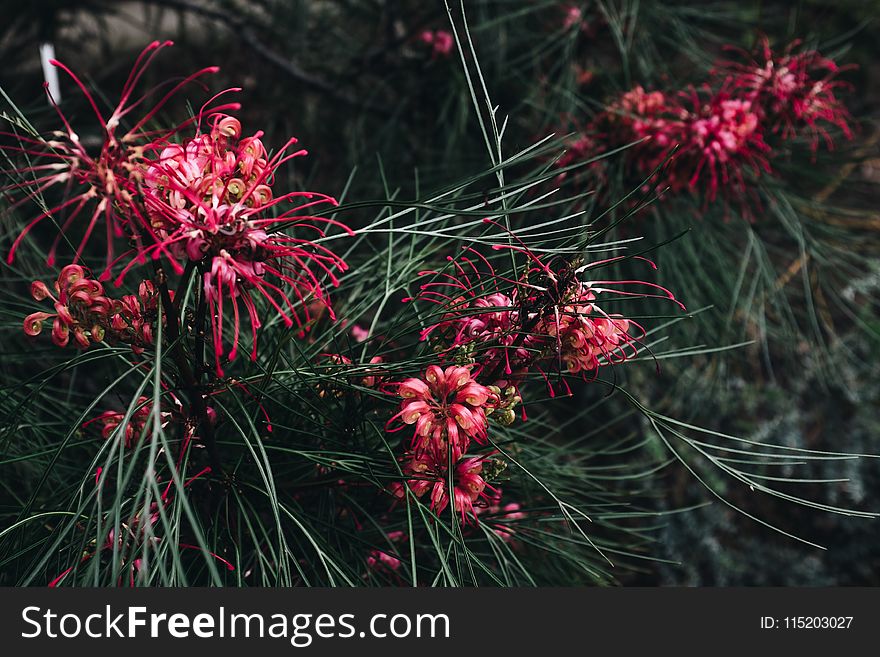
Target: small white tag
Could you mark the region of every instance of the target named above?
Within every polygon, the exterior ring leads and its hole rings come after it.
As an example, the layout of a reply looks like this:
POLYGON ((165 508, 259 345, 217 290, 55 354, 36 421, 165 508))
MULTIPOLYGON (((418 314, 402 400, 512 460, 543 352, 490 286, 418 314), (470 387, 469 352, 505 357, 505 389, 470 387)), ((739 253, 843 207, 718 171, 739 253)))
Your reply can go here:
POLYGON ((57 68, 49 62, 55 59, 55 53, 53 43, 42 43, 39 47, 40 57, 42 68, 44 75, 44 79, 48 86, 48 91, 55 103, 61 103, 61 95, 57 68))

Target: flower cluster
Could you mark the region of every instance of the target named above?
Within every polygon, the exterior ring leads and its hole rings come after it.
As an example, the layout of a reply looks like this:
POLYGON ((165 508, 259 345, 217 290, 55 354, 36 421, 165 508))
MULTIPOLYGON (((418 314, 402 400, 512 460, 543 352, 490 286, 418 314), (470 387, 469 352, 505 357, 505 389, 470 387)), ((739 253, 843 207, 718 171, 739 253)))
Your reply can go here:
POLYGON ((578 275, 609 260, 578 266, 563 265, 553 269, 527 250, 531 265, 509 290, 499 290, 499 278, 489 262, 470 249, 458 260, 449 259, 456 273, 422 272, 438 279, 422 284, 419 298, 443 306, 442 318, 422 331, 422 339, 432 338, 441 350, 463 351, 468 358, 479 352, 483 378, 496 388, 496 408, 505 407, 504 399, 518 401, 515 390, 526 374, 533 370, 545 375, 553 370, 581 376, 594 376, 600 367, 621 362, 636 354, 638 342, 645 330, 637 323, 618 314, 609 314, 596 303, 597 295, 604 293, 626 296, 660 296, 681 305, 666 288, 643 281, 583 281, 578 275), (649 289, 641 292, 624 289, 635 286, 649 289))
POLYGON ((763 172, 770 172, 769 164, 764 155, 769 149, 759 128, 759 116, 750 100, 736 99, 722 93, 711 95, 707 102, 703 102, 698 93, 692 89, 691 96, 694 108, 689 122, 685 124, 685 136, 688 140, 682 150, 692 161, 687 163, 685 171, 693 171, 687 185, 692 189, 707 175, 707 200, 715 200, 720 186, 729 186, 742 194, 746 189, 745 170, 752 171, 756 176, 763 172))
POLYGON ((432 58, 446 58, 450 56, 455 44, 454 37, 448 30, 425 30, 420 33, 419 37, 419 41, 424 44, 431 47, 432 58))
MULTIPOLYGON (((822 136, 830 149, 834 146, 829 128, 834 127, 850 139, 849 115, 836 93, 847 84, 835 78, 843 69, 814 50, 794 52, 798 44, 793 44, 780 56, 774 55, 765 39, 752 63, 721 62, 712 72, 709 83, 679 91, 646 91, 640 84, 616 98, 575 137, 558 165, 564 167, 593 157, 601 152, 630 145, 624 153, 625 167, 641 179, 646 179, 663 167, 656 191, 692 192, 710 202, 719 195, 745 202, 752 182, 771 171, 770 160, 776 153, 767 142, 768 135, 776 134, 785 141, 808 133, 814 153, 822 136)), ((602 182, 607 175, 603 166, 595 164, 588 169, 602 182)))
POLYGON ((584 283, 574 282, 565 296, 564 303, 552 314, 541 317, 536 326, 529 342, 544 347, 545 352, 554 352, 570 374, 594 374, 601 365, 624 361, 630 355, 636 355, 636 338, 630 335, 630 328, 634 326, 643 334, 641 327, 619 314, 611 315, 604 314, 594 303, 596 296, 592 288, 584 283))
MULTIPOLYGON (((131 448, 141 436, 151 417, 153 410, 151 401, 148 397, 142 396, 137 399, 137 406, 122 429, 120 435, 126 447, 131 448)), ((106 440, 110 438, 125 421, 126 412, 108 410, 84 424, 84 428, 94 422, 100 425, 102 438, 106 440)), ((159 413, 159 422, 164 426, 171 420, 171 411, 164 410, 159 413)))
MULTIPOLYGON (((397 482, 389 488, 394 496, 401 499, 408 489, 419 498, 430 491, 431 508, 438 514, 451 502, 464 523, 475 522, 482 509, 489 508, 513 521, 522 518, 519 506, 502 505, 499 492, 491 488, 485 468, 491 454, 474 455, 468 451, 472 445, 487 446, 490 418, 505 426, 515 421, 514 407, 521 401, 519 390, 529 372, 541 373, 553 395, 548 372, 593 378, 601 366, 617 364, 636 354, 638 342, 646 331, 637 323, 619 314, 608 314, 595 303, 600 294, 665 298, 683 307, 666 288, 642 281, 581 280, 580 275, 592 268, 620 259, 614 258, 585 265, 564 262, 551 267, 512 234, 520 245, 498 246, 496 250, 509 248, 527 257, 527 264, 517 281, 497 275, 489 260, 468 246, 458 259, 448 258, 452 271, 420 273, 434 278, 420 286, 419 296, 404 301, 427 301, 440 307, 439 318, 421 331, 422 340, 431 340, 443 360, 469 364, 429 365, 423 377, 407 379, 388 389, 401 399, 399 411, 388 420, 387 430, 395 432, 412 425, 414 434, 401 466, 405 483, 397 482), (641 286, 648 291, 631 291, 631 286, 641 286)), ((570 391, 562 376, 564 390, 570 391)))
MULTIPOLYGON (((500 398, 493 390, 476 382, 471 367, 452 365, 444 368, 432 364, 426 370, 423 377, 406 379, 397 386, 397 395, 401 398, 400 409, 388 422, 389 431, 398 420, 403 424, 398 430, 410 425, 414 427, 414 434, 402 466, 407 486, 418 498, 430 491, 430 508, 439 515, 453 499, 453 508, 461 515, 463 525, 476 518, 474 505, 484 494, 487 484, 481 473, 486 457, 465 457, 472 441, 479 445, 485 445, 487 440, 487 415, 492 413, 500 398), (451 462, 454 489, 451 496, 448 491, 451 462)), ((402 498, 405 494, 403 484, 395 481, 390 490, 395 497, 402 498)))
POLYGON ((252 359, 256 359, 257 331, 262 324, 253 296, 259 293, 277 313, 285 325, 303 330, 311 318, 309 307, 317 300, 333 315, 318 276, 326 275, 333 285, 339 284, 333 270, 344 271, 347 265, 331 251, 307 239, 294 237, 273 229, 283 223, 310 229, 320 237, 326 236, 319 223, 341 225, 331 220, 302 216, 301 211, 319 204, 337 204, 333 197, 311 192, 290 192, 274 197, 272 186, 278 166, 307 152, 302 149, 289 154, 288 149, 297 142, 293 138, 270 159, 260 138, 261 132, 245 138, 237 118, 215 113, 210 131, 164 149, 156 160, 150 162, 144 174, 146 207, 155 244, 146 249, 154 255, 165 255, 178 271, 184 271, 180 261, 197 263, 203 275, 203 291, 210 310, 214 351, 218 373, 222 371, 220 357, 235 358, 239 342, 241 303, 249 318, 252 335, 252 359), (228 355, 223 344, 224 322, 228 322, 231 309, 233 337, 228 355), (298 202, 294 207, 267 215, 272 209, 298 202))
MULTIPOLYGON (((331 196, 310 192, 273 190, 279 167, 307 151, 290 149, 297 141, 292 138, 270 157, 259 133, 243 137, 240 121, 224 112, 239 108, 237 103, 216 104, 221 92, 206 103, 195 116, 167 130, 147 129, 159 110, 188 83, 218 69, 205 68, 171 87, 140 119, 131 119, 130 112, 145 105, 159 89, 138 96, 133 92, 151 61, 168 43, 153 42, 141 53, 110 117, 105 117, 81 81, 63 64, 55 62, 81 90, 98 119, 103 134, 99 152, 90 154, 64 115, 57 111, 65 129, 44 140, 27 138, 5 150, 26 155, 35 162, 19 170, 23 181, 10 188, 25 195, 13 207, 57 189, 65 191, 60 202, 31 220, 16 239, 9 254, 10 263, 25 237, 46 217, 67 213, 49 252, 51 266, 61 237, 81 229, 82 239, 72 262, 78 267, 86 245, 101 221, 106 227, 107 266, 97 279, 77 284, 75 312, 66 313, 67 301, 58 299, 55 342, 64 345, 72 331, 79 346, 102 339, 101 328, 138 347, 152 342, 150 323, 139 318, 137 305, 127 306, 132 297, 123 298, 124 310, 103 307, 106 299, 98 281, 113 279, 117 287, 134 267, 163 260, 180 276, 195 271, 201 280, 201 297, 211 329, 216 372, 223 375, 222 362, 234 360, 239 348, 242 318, 246 314, 251 330, 251 359, 257 359, 257 330, 264 324, 257 299, 261 297, 288 329, 296 325, 301 334, 308 329, 316 301, 334 319, 322 280, 338 285, 337 273, 347 269, 342 259, 317 241, 326 236, 326 227, 334 224, 351 235, 351 231, 337 222, 308 215, 308 210, 319 205, 337 205, 331 196), (130 249, 114 258, 114 240, 125 237, 130 249), (173 141, 191 127, 195 134, 179 143, 173 141), (133 127, 118 135, 123 117, 133 127), (98 320, 112 310, 113 324, 98 320), (88 218, 83 226, 77 221, 85 214, 88 218)), ((31 315, 25 325, 29 334, 39 332, 41 315, 31 315)), ((139 290, 141 304, 154 293, 148 281, 139 290)), ((166 284, 164 271, 153 276, 157 286, 166 284)), ((156 308, 143 306, 141 314, 156 308)))
MULTIPOLYGON (((226 112, 239 106, 210 99, 193 117, 168 130, 148 129, 158 112, 183 85, 214 69, 204 69, 169 89, 138 121, 130 112, 146 106, 157 90, 137 96, 133 92, 155 54, 166 45, 156 42, 141 54, 110 117, 105 117, 79 79, 60 63, 85 95, 101 126, 101 149, 95 154, 85 148, 59 109, 64 129, 46 140, 26 139, 16 149, 31 161, 16 189, 29 199, 60 194, 62 199, 28 223, 11 248, 10 261, 26 237, 47 217, 63 216, 61 235, 54 236, 49 258, 52 265, 63 234, 81 232, 78 248, 51 288, 39 280, 32 283, 32 298, 53 303, 53 312, 34 312, 23 321, 26 335, 37 336, 51 319, 53 343, 87 348, 97 342, 128 344, 138 355, 155 343, 161 328, 166 328, 177 380, 166 389, 178 408, 156 408, 143 396, 131 412, 105 411, 86 424, 98 423, 102 436, 133 448, 152 426, 179 423, 182 437, 173 466, 183 475, 191 441, 202 440, 212 462, 183 485, 211 471, 221 474, 213 432, 216 414, 205 402, 224 388, 247 385, 232 378, 217 386, 204 362, 208 336, 217 377, 242 347, 242 325, 250 328, 251 359, 257 360, 258 330, 271 321, 301 335, 326 314, 335 320, 326 289, 348 265, 325 245, 334 227, 352 235, 346 226, 318 215, 335 211, 336 199, 325 194, 279 189, 280 167, 306 154, 292 137, 277 150, 268 149, 262 132, 245 133, 240 121, 226 112), (85 248, 102 222, 106 233, 106 267, 95 278, 83 264, 85 248), (114 298, 105 291, 149 263, 152 277, 137 284, 137 293, 114 298), (190 403, 186 410, 170 390, 182 390, 190 403), (123 253, 114 252, 115 242, 127 244, 123 253)), ((631 318, 605 310, 615 297, 659 297, 677 301, 665 287, 641 281, 589 280, 593 269, 621 258, 589 263, 559 258, 546 262, 511 232, 507 243, 495 245, 516 263, 508 277, 498 276, 488 258, 468 247, 446 272, 429 272, 415 300, 435 303, 437 312, 419 334, 422 341, 431 341, 437 359, 417 376, 389 382, 387 360, 395 345, 357 366, 344 354, 324 354, 330 369, 349 377, 349 386, 326 383, 332 373, 316 386, 320 399, 340 398, 354 388, 362 388, 361 400, 392 393, 398 406, 386 424, 387 431, 412 433, 400 450, 400 479, 388 487, 395 499, 427 497, 435 516, 448 511, 464 525, 477 524, 480 516, 501 523, 489 529, 506 542, 516 533, 509 525, 526 517, 517 503, 503 501, 496 487, 500 466, 489 437, 490 423, 512 425, 527 377, 540 375, 554 395, 554 374, 568 391, 567 377, 594 378, 603 367, 619 364, 635 355, 646 330, 631 318)), ((665 156, 656 151, 682 143, 680 188, 692 188, 705 177, 710 198, 728 180, 738 180, 737 167, 765 168, 758 90, 751 88, 749 99, 735 93, 747 86, 729 83, 726 92, 712 95, 692 90, 688 108, 683 97, 637 88, 622 96, 602 120, 603 135, 628 135, 643 167, 657 167, 665 156)), ((152 529, 168 499, 168 489, 157 502, 129 520, 130 539, 111 532, 92 554, 155 542, 152 529)), ((451 34, 440 30, 421 35, 436 57, 449 55, 455 43, 451 34)), ((378 548, 366 560, 371 569, 395 572, 400 559, 378 548)), ((575 152, 586 154, 598 143, 594 135, 583 135, 575 152)), ((355 325, 352 338, 364 342, 371 332, 355 325)), ((333 463, 316 468, 329 482, 333 463)), ((411 540, 399 532, 390 532, 388 541, 411 540)), ((334 478, 334 485, 347 486, 346 478, 334 478)))
MULTIPOLYGON (((80 90, 98 121, 102 136, 100 149, 91 153, 65 115, 55 106, 63 129, 54 132, 44 139, 2 134, 14 138, 16 144, 2 147, 11 154, 20 153, 28 157, 28 164, 19 170, 21 181, 6 188, 11 192, 23 192, 22 198, 13 204, 13 209, 31 200, 39 200, 52 189, 64 189, 64 195, 59 202, 33 218, 15 240, 8 255, 10 264, 24 238, 43 220, 63 212, 67 213, 49 251, 48 264, 53 265, 61 238, 80 228, 82 237, 73 262, 81 260, 87 243, 101 222, 105 228, 108 270, 113 260, 115 237, 135 237, 141 232, 142 204, 138 197, 138 184, 146 157, 191 123, 191 119, 167 129, 151 130, 146 127, 177 93, 201 77, 217 71, 216 67, 204 68, 188 76, 169 89, 157 87, 137 96, 135 92, 138 83, 157 54, 172 43, 155 41, 147 46, 137 59, 123 87, 119 101, 108 117, 101 112, 95 99, 78 77, 63 63, 52 60, 52 64, 68 75, 80 90), (137 120, 129 115, 157 95, 160 99, 137 120), (121 125, 131 125, 124 133, 120 134, 121 125)), ((201 108, 207 116, 218 109, 236 109, 238 104, 227 104, 213 109, 201 108)))
MULTIPOLYGON (((845 69, 815 50, 798 50, 801 42, 795 41, 788 45, 781 55, 774 54, 767 38, 763 37, 750 61, 744 64, 737 61, 720 62, 712 72, 716 78, 750 102, 761 112, 761 119, 767 131, 780 134, 784 140, 806 134, 810 136, 812 149, 817 150, 821 136, 829 149, 833 149, 833 139, 826 126, 836 127, 849 139, 852 135, 849 112, 836 94, 840 90, 847 89, 850 85, 836 77, 845 69)), ((748 53, 740 53, 747 59, 748 53)))
MULTIPOLYGON (((489 459, 485 456, 471 457, 458 459, 451 469, 452 491, 451 496, 449 491, 450 477, 448 462, 438 461, 429 452, 421 455, 409 454, 405 459, 402 468, 406 481, 406 486, 417 498, 429 493, 430 509, 439 516, 452 501, 453 511, 460 515, 462 524, 466 525, 477 521, 478 509, 487 505, 490 498, 485 489, 493 490, 484 477, 483 469, 489 459)), ((406 494, 404 484, 396 482, 390 487, 391 494, 401 500, 406 494)))
POLYGON ((42 281, 33 281, 31 288, 32 297, 38 301, 50 300, 54 306, 54 313, 36 312, 27 316, 24 321, 24 331, 28 336, 40 335, 45 320, 53 319, 52 341, 60 347, 66 347, 73 338, 73 345, 85 350, 93 343, 103 342, 129 344, 136 353, 140 353, 154 342, 154 328, 158 318, 158 294, 153 284, 147 280, 140 283, 137 295, 126 295, 117 300, 106 295, 103 285, 89 275, 83 267, 72 264, 64 267, 53 285, 54 295, 42 281))
POLYGON ((451 365, 444 369, 436 365, 430 365, 422 378, 409 378, 399 384, 397 393, 402 399, 399 411, 389 422, 399 420, 406 425, 414 425, 415 430, 411 448, 417 456, 428 455, 431 460, 441 463, 447 462, 450 453, 453 460, 459 460, 467 451, 471 440, 485 445, 487 433, 486 411, 492 407, 497 398, 490 389, 476 382, 469 367, 451 365))
POLYGON ((671 192, 691 191, 700 193, 709 201, 715 200, 719 192, 745 194, 748 181, 770 170, 766 155, 769 149, 764 140, 759 116, 752 101, 735 97, 726 91, 714 92, 709 86, 673 95, 658 91, 648 92, 638 86, 624 94, 595 119, 593 126, 597 133, 593 139, 609 147, 635 144, 624 153, 627 161, 637 175, 645 179, 659 169, 665 167, 659 186, 661 191, 667 187, 671 192), (678 150, 667 164, 671 149, 676 146, 678 150))
MULTIPOLYGON (((455 267, 455 274, 441 275, 440 279, 422 284, 419 298, 440 305, 445 309, 441 320, 421 330, 421 339, 426 341, 429 337, 455 347, 479 346, 485 348, 482 356, 485 370, 495 370, 503 362, 505 374, 512 374, 514 366, 530 358, 523 340, 516 329, 520 325, 519 288, 514 289, 509 295, 484 280, 472 259, 465 255, 460 258, 461 262, 449 258, 449 262, 455 267)), ((488 261, 484 261, 489 271, 495 274, 488 261)), ((437 272, 423 272, 424 276, 437 272)))
MULTIPOLYGON (((367 566, 372 570, 376 572, 394 573, 400 568, 401 560, 396 556, 382 549, 372 549, 366 560, 367 566)), ((391 531, 386 534, 386 539, 393 543, 403 542, 407 539, 407 535, 402 531, 391 531)))

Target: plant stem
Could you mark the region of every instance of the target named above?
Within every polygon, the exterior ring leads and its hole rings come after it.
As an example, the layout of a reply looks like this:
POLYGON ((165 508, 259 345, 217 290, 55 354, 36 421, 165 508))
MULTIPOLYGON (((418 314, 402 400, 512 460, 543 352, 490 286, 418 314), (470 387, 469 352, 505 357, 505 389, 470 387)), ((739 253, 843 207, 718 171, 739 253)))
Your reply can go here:
POLYGON ((198 435, 208 451, 211 467, 214 474, 222 477, 224 473, 219 457, 212 424, 210 420, 201 387, 182 347, 180 316, 169 292, 166 275, 162 266, 157 260, 152 260, 153 266, 165 316, 170 345, 170 355, 178 370, 180 381, 185 389, 190 400, 191 413, 198 421, 198 435))
POLYGON ((204 362, 204 350, 206 334, 205 321, 207 310, 206 296, 202 283, 205 270, 203 265, 199 265, 199 274, 198 299, 195 320, 195 359, 196 367, 195 376, 200 383, 202 375, 206 370, 204 362))

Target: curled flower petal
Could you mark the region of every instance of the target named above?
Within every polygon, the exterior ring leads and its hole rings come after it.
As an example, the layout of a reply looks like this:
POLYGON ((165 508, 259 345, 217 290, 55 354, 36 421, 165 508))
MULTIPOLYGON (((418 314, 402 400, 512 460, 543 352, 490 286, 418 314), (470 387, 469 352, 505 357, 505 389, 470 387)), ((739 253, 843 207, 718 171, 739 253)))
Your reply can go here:
POLYGON ((445 375, 443 370, 438 365, 431 365, 426 369, 425 380, 431 384, 435 384, 438 388, 443 386, 445 382, 445 375))
POLYGON ((37 336, 42 330, 42 323, 53 315, 43 312, 36 312, 27 316, 24 321, 24 332, 30 336, 37 336))
POLYGON ((420 397, 424 398, 431 395, 429 387, 422 380, 415 378, 410 378, 402 382, 398 389, 398 394, 405 399, 420 397))
POLYGON ((57 316, 53 325, 52 339, 55 344, 60 347, 65 347, 69 341, 69 329, 67 325, 63 323, 57 316))
POLYGON ((41 301, 51 296, 48 288, 45 284, 40 281, 33 281, 31 285, 31 294, 33 298, 38 301, 41 301))

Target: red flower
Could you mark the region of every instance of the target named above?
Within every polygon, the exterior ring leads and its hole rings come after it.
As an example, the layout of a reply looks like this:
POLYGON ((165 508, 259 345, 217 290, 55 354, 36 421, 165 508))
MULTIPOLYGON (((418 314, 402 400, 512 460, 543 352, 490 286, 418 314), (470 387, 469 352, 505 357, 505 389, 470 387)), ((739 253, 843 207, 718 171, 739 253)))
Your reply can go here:
MULTIPOLYGON (((77 226, 77 220, 86 217, 80 243, 73 261, 79 262, 86 244, 101 222, 105 227, 108 270, 113 259, 113 240, 124 235, 135 238, 140 232, 144 214, 137 196, 139 180, 145 158, 191 121, 163 130, 147 129, 147 125, 179 90, 206 74, 216 72, 216 67, 203 68, 170 87, 166 83, 137 96, 135 90, 144 73, 158 52, 172 42, 155 42, 150 44, 138 57, 123 88, 119 101, 108 117, 101 112, 94 98, 77 76, 65 64, 52 60, 52 64, 67 73, 82 92, 98 121, 102 132, 101 146, 97 152, 89 152, 61 110, 55 106, 63 127, 45 139, 6 134, 19 142, 19 146, 3 146, 4 150, 25 155, 33 162, 17 170, 23 181, 7 187, 5 191, 22 191, 25 195, 11 206, 16 207, 30 200, 38 200, 52 188, 63 189, 64 200, 32 219, 15 240, 7 257, 10 263, 25 236, 44 219, 63 212, 67 213, 62 226, 49 251, 48 265, 54 264, 56 251, 62 236, 67 235, 77 226), (138 120, 129 116, 134 110, 142 110, 145 104, 160 92, 160 96, 138 120), (119 135, 123 120, 131 127, 119 135)), ((202 108, 202 116, 210 116, 214 111, 237 108, 237 104, 227 104, 212 109, 202 108)))
POLYGON ((616 122, 630 131, 634 140, 650 138, 657 147, 666 148, 672 145, 678 140, 682 127, 681 120, 684 114, 676 99, 669 97, 661 91, 647 92, 640 84, 623 94, 617 102, 611 105, 608 111, 614 116, 608 119, 616 122))
POLYGON ((712 93, 704 102, 693 88, 686 96, 694 105, 683 129, 681 149, 671 164, 669 183, 673 190, 680 189, 686 184, 692 190, 702 187, 708 201, 714 200, 720 188, 726 194, 733 191, 743 198, 747 191, 747 179, 753 179, 770 170, 767 154, 770 149, 764 141, 760 117, 751 101, 733 98, 726 92, 712 93))
MULTIPOLYGON (((568 294, 569 302, 542 318, 535 328, 530 340, 532 344, 553 351, 571 374, 592 373, 602 365, 619 362, 637 354, 636 339, 629 334, 630 326, 638 326, 620 315, 606 315, 593 303, 596 297, 589 285, 576 282, 568 294)), ((642 336, 645 332, 639 327, 642 336)))
POLYGON ((472 347, 478 350, 483 372, 493 373, 500 368, 506 376, 522 370, 529 356, 522 344, 522 337, 518 329, 521 325, 519 307, 520 290, 519 285, 502 292, 492 265, 474 249, 465 248, 466 254, 457 259, 447 258, 455 270, 454 274, 426 271, 420 272, 420 276, 435 275, 438 280, 421 284, 418 299, 431 302, 442 307, 444 311, 441 319, 422 330, 421 339, 438 338, 451 348, 472 347), (479 265, 486 271, 481 272, 479 265))
POLYGON ((669 188, 673 192, 688 190, 704 194, 707 201, 713 201, 721 189, 726 195, 732 191, 741 196, 746 195, 747 181, 770 171, 767 155, 769 147, 764 143, 760 111, 751 100, 740 98, 727 91, 714 92, 706 86, 699 92, 695 89, 673 96, 659 91, 647 92, 639 85, 624 94, 595 119, 592 129, 608 143, 606 149, 632 144, 622 155, 638 175, 646 176, 666 164, 659 181, 659 189, 669 188), (680 147, 670 161, 666 162, 675 146, 680 147))
MULTIPOLYGON (((137 407, 122 430, 121 435, 126 447, 130 448, 139 440, 148 422, 153 411, 151 401, 148 397, 142 396, 137 399, 137 407)), ((113 434, 125 419, 126 413, 108 410, 102 413, 97 417, 84 423, 83 428, 97 421, 101 426, 101 436, 106 440, 113 434)), ((163 427, 170 421, 171 413, 167 411, 160 411, 160 421, 163 427)))
MULTIPOLYGON (((219 112, 239 107, 235 103, 208 107, 219 95, 209 100, 193 118, 169 130, 147 130, 145 126, 181 87, 216 68, 203 69, 166 90, 161 85, 136 99, 132 92, 158 50, 171 43, 152 43, 138 58, 111 117, 105 118, 84 86, 65 65, 57 63, 82 90, 104 130, 100 153, 90 156, 60 111, 65 130, 50 141, 24 140, 24 146, 10 149, 46 159, 21 171, 34 180, 14 186, 27 192, 24 201, 60 184, 74 195, 31 221, 17 238, 9 255, 10 261, 23 238, 42 219, 62 210, 70 212, 49 254, 51 263, 59 240, 87 207, 94 209, 75 257, 78 261, 98 221, 103 218, 107 233, 107 266, 98 280, 109 279, 113 265, 126 256, 131 259, 114 280, 118 286, 129 270, 151 258, 165 258, 178 274, 185 270, 183 262, 193 263, 202 277, 202 289, 211 325, 217 372, 222 375, 221 359, 234 360, 239 344, 240 318, 246 311, 253 336, 251 358, 256 359, 257 331, 262 324, 254 297, 263 297, 288 328, 296 324, 301 332, 307 329, 316 300, 332 316, 322 281, 326 277, 333 286, 339 283, 334 272, 346 270, 345 262, 318 242, 331 223, 351 232, 336 221, 304 215, 309 208, 322 204, 337 205, 333 197, 309 192, 274 193, 272 187, 280 166, 306 151, 288 152, 297 141, 291 138, 274 156, 269 157, 258 133, 242 138, 240 121, 219 112), (123 118, 142 106, 160 89, 165 93, 139 120, 123 135, 116 134, 123 118), (127 235, 134 248, 114 261, 113 239, 127 235), (182 144, 171 144, 170 137, 195 124, 197 135, 182 144), (308 237, 285 233, 282 229, 309 231, 308 237), (229 347, 223 335, 231 323, 232 340, 229 347), (202 125, 211 125, 206 135, 200 132, 202 125)), ((66 331, 73 328, 64 311, 58 311, 55 338, 58 344, 67 342, 66 331)), ((29 317, 28 332, 38 333, 43 315, 29 317)), ((83 348, 88 342, 81 330, 73 335, 83 348)), ((135 332, 149 331, 149 325, 136 325, 135 332)), ((144 333, 142 342, 149 343, 152 337, 144 333)), ((119 319, 113 328, 123 330, 119 319)))
MULTIPOLYGON (((403 466, 404 474, 407 478, 406 485, 418 498, 430 491, 431 510, 439 516, 450 503, 448 467, 445 460, 435 459, 429 452, 422 455, 409 455, 403 466)), ((487 484, 482 475, 483 466, 488 460, 488 456, 457 459, 452 472, 453 491, 451 496, 454 511, 460 514, 462 524, 477 523, 477 504, 482 500, 483 507, 489 498, 485 489, 495 490, 487 484)), ((391 486, 391 492, 398 500, 406 495, 402 484, 397 483, 391 486)))
MULTIPOLYGON (((467 357, 477 359, 482 365, 480 375, 486 382, 505 390, 505 399, 517 404, 516 389, 526 373, 534 369, 544 374, 557 369, 573 374, 592 375, 600 366, 622 362, 636 353, 638 341, 646 334, 640 325, 617 314, 609 314, 596 303, 597 296, 603 294, 620 297, 654 297, 667 299, 684 308, 669 290, 653 283, 635 280, 580 280, 587 270, 622 259, 618 257, 579 266, 568 264, 549 266, 524 245, 509 247, 505 245, 497 249, 509 248, 528 256, 528 265, 517 281, 496 276, 491 264, 470 248, 467 255, 480 258, 486 271, 481 273, 472 258, 463 256, 460 263, 452 260, 456 273, 420 272, 424 275, 435 274, 437 280, 423 284, 418 298, 441 305, 444 311, 441 319, 422 330, 422 340, 431 337, 448 350, 462 350, 467 357), (502 291, 500 281, 507 286, 502 291)), ((508 407, 501 399, 492 401, 492 411, 508 407)), ((505 411, 506 420, 512 420, 509 412, 505 411)))
POLYGON ((117 283, 147 252, 156 258, 164 255, 178 272, 184 271, 181 261, 197 262, 203 274, 203 291, 209 307, 217 372, 222 375, 221 358, 235 359, 239 343, 241 312, 247 312, 252 334, 251 359, 256 359, 257 331, 262 324, 253 295, 263 296, 288 328, 296 324, 302 332, 311 318, 309 308, 316 299, 333 316, 320 277, 326 275, 332 285, 339 285, 334 271, 346 271, 346 263, 331 251, 309 239, 288 235, 280 230, 281 226, 310 231, 318 238, 327 235, 321 225, 338 225, 351 235, 351 230, 334 220, 302 215, 303 211, 320 204, 337 205, 333 197, 313 192, 291 192, 276 196, 272 188, 279 166, 307 152, 303 150, 287 152, 297 141, 292 138, 270 159, 260 139, 261 133, 242 139, 240 122, 231 116, 216 115, 208 134, 200 134, 180 145, 169 146, 145 168, 143 193, 155 243, 142 250, 117 277, 117 283), (224 329, 231 316, 233 334, 228 355, 224 346, 224 329))
POLYGON ((455 44, 453 35, 448 30, 425 30, 419 36, 419 40, 423 43, 432 47, 432 57, 435 58, 441 57, 446 58, 451 54, 455 44))
POLYGON ((158 295, 151 281, 141 281, 137 295, 127 295, 119 299, 112 299, 106 295, 102 284, 89 276, 82 266, 73 264, 65 266, 54 285, 55 295, 51 293, 46 285, 38 280, 32 283, 32 297, 39 302, 48 298, 54 303, 54 313, 39 312, 33 313, 24 319, 24 332, 30 336, 37 336, 42 330, 42 323, 53 317, 52 342, 61 347, 67 346, 72 336, 77 347, 87 349, 91 344, 103 341, 129 344, 136 353, 141 353, 145 347, 154 344, 154 325, 158 318, 158 295))
POLYGON ((828 128, 834 125, 850 140, 852 133, 849 123, 851 116, 837 95, 838 91, 848 88, 849 84, 836 78, 846 67, 839 67, 832 59, 824 57, 816 50, 804 50, 797 52, 801 42, 795 41, 788 45, 782 54, 774 54, 765 36, 747 63, 727 61, 719 63, 713 72, 715 77, 734 93, 744 95, 761 114, 767 131, 780 134, 784 140, 805 133, 810 134, 812 150, 817 150, 820 135, 829 149, 833 149, 833 140, 828 128))
POLYGON ((497 399, 496 395, 488 388, 474 381, 470 367, 449 366, 445 370, 435 364, 427 368, 423 378, 409 378, 398 385, 397 393, 402 399, 399 412, 389 420, 389 425, 398 419, 407 425, 414 425, 415 431, 412 442, 412 447, 418 455, 427 453, 440 462, 445 462, 450 450, 453 460, 457 460, 467 451, 471 438, 480 444, 485 444, 487 437, 487 426, 486 411, 497 399))
MULTIPOLYGON (((620 157, 624 158, 632 172, 644 177, 652 173, 664 164, 672 147, 684 141, 685 120, 688 116, 677 95, 667 95, 660 91, 646 91, 640 84, 609 104, 607 108, 598 114, 586 128, 579 130, 575 139, 567 145, 565 154, 558 160, 557 166, 563 168, 598 157, 604 152, 625 147, 620 157)), ((587 169, 593 176, 599 188, 607 186, 609 160, 600 159, 589 164, 587 169)), ((664 180, 662 186, 669 182, 664 180)))

